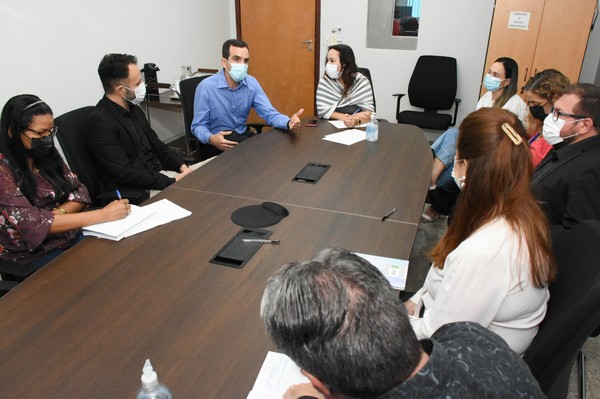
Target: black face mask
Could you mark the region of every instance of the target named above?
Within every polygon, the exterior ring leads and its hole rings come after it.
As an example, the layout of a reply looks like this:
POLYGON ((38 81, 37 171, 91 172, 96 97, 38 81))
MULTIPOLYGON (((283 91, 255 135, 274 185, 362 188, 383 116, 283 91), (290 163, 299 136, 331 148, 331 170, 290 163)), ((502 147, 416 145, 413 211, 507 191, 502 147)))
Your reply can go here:
POLYGON ((539 120, 543 122, 547 116, 546 112, 545 114, 544 107, 539 105, 534 105, 536 106, 530 106, 529 109, 531 114, 534 118, 539 120))
POLYGON ((47 156, 52 150, 54 147, 52 136, 48 138, 44 139, 35 138, 31 138, 31 149, 25 151, 33 158, 35 158, 47 156))

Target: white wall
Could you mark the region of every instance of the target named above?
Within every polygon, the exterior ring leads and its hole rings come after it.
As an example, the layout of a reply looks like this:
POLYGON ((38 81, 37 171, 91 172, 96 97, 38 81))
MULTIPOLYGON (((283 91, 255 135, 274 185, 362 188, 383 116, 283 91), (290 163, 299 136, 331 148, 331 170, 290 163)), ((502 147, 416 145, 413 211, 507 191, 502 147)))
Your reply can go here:
MULTIPOLYGON (((373 79, 379 117, 395 122, 395 98, 392 93, 406 93, 409 80, 416 62, 419 56, 429 54, 451 56, 457 58, 458 68, 458 89, 457 96, 463 100, 459 110, 459 121, 475 109, 479 93, 493 11, 494 0, 431 0, 423 1, 417 50, 387 50, 366 48, 366 39, 368 0, 354 0, 350 8, 348 0, 321 0, 321 38, 324 43, 332 27, 343 26, 343 41, 354 49, 358 65, 370 68, 373 79)), ((409 106, 407 99, 402 100, 403 109, 409 106)), ((322 46, 321 56, 324 60, 326 46, 322 46)))
MULTIPOLYGON (((160 82, 174 82, 179 76, 181 66, 217 68, 220 64, 221 44, 235 34, 234 0, 210 0, 106 0, 98 1, 62 0, 58 1, 36 0, 19 1, 5 0, 0 3, 0 53, 2 57, 0 64, 0 108, 11 97, 18 94, 29 93, 38 95, 52 107, 56 116, 79 107, 96 104, 103 93, 97 73, 98 64, 104 54, 113 52, 137 55, 140 67, 149 62, 156 63, 160 69, 157 76, 160 82)), ((167 112, 166 119, 152 125, 163 139, 173 132, 182 132, 181 115, 167 112)), ((160 111, 153 115, 162 115, 160 111)))
POLYGON ((597 20, 593 30, 590 33, 586 50, 586 53, 583 61, 582 68, 579 79, 579 82, 600 84, 600 76, 596 76, 600 66, 600 20, 597 20))

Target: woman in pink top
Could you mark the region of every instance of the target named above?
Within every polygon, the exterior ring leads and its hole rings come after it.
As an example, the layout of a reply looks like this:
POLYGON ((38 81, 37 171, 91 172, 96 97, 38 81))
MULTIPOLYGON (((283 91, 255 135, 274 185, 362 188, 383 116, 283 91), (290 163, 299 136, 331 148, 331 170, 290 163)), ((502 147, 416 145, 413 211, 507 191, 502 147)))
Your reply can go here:
POLYGON ((544 120, 551 111, 554 103, 561 95, 564 88, 568 86, 570 82, 568 78, 560 72, 554 69, 548 69, 538 73, 529 79, 522 89, 523 94, 530 111, 528 126, 528 130, 530 137, 528 141, 534 168, 544 158, 551 149, 555 142, 548 143, 542 134, 542 128, 544 120))

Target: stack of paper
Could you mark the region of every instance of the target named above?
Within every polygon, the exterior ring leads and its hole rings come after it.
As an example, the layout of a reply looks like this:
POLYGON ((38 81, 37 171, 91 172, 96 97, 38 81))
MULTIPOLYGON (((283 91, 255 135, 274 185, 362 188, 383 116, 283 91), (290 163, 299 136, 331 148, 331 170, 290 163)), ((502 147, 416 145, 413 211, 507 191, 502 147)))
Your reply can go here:
POLYGON ((118 241, 122 239, 170 222, 191 215, 191 212, 182 208, 166 199, 163 199, 152 204, 140 207, 131 204, 131 213, 123 219, 88 226, 82 229, 84 235, 89 236, 93 236, 118 241))
MULTIPOLYGON (((335 126, 336 128, 340 129, 344 129, 348 128, 346 127, 343 120, 329 120, 328 122, 335 126)), ((365 127, 369 125, 370 123, 370 121, 363 123, 356 126, 354 127, 356 128, 365 127)))
POLYGON ((365 131, 356 129, 349 129, 338 133, 330 134, 323 137, 324 140, 326 140, 346 145, 351 145, 360 141, 365 140, 366 136, 365 131))
POLYGON ((287 355, 269 351, 265 359, 252 389, 246 399, 281 399, 288 388, 292 385, 306 383, 310 382, 307 377, 300 373, 300 369, 287 355))
POLYGON ((374 266, 377 267, 388 280, 394 289, 404 290, 406 285, 406 281, 409 265, 409 261, 400 259, 390 258, 373 255, 358 253, 354 253, 369 262, 374 266))

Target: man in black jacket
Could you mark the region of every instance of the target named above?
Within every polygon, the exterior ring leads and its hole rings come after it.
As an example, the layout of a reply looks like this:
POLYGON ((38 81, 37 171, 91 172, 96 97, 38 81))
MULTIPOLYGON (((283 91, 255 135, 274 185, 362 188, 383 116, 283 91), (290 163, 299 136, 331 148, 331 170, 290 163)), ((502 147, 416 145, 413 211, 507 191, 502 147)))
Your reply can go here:
POLYGON ((532 184, 532 191, 539 200, 551 226, 552 236, 556 238, 582 221, 587 219, 600 220, 600 134, 600 87, 590 84, 575 84, 566 88, 560 98, 555 102, 552 113, 548 115, 544 123, 544 136, 551 135, 562 138, 561 146, 550 151, 535 169, 532 184))
POLYGON ((98 71, 105 93, 104 97, 99 101, 90 117, 86 134, 87 143, 98 164, 102 179, 103 191, 131 188, 161 190, 190 173, 191 169, 184 163, 179 155, 160 140, 155 132, 150 126, 142 110, 138 105, 145 97, 145 85, 142 81, 136 57, 125 54, 107 54, 101 60, 98 71), (171 178, 163 171, 176 171, 171 178))

